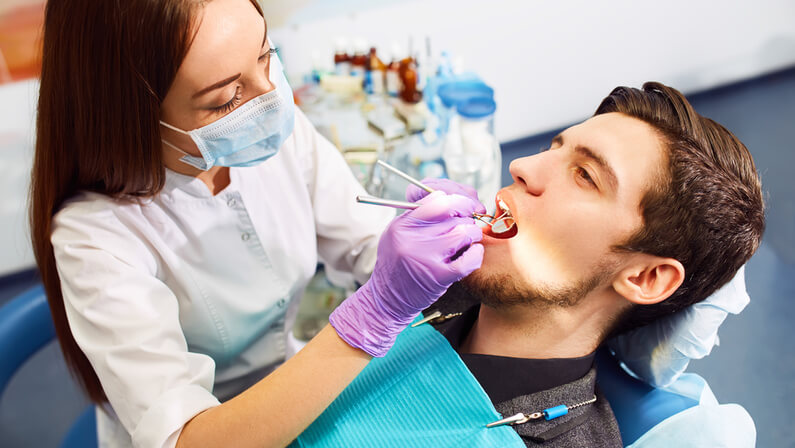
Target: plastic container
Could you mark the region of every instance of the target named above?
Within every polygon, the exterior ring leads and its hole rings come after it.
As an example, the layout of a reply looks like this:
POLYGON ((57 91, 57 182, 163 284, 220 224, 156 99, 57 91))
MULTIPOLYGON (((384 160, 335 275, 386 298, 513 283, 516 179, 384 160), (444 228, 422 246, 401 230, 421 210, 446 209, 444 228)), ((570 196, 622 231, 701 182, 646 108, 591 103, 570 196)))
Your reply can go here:
POLYGON ((448 176, 451 180, 472 186, 478 191, 479 198, 492 213, 494 209, 494 199, 501 184, 501 150, 495 134, 493 120, 496 104, 492 98, 481 97, 468 99, 456 104, 456 114, 451 117, 448 131, 443 144, 442 155, 448 176))
POLYGON ((448 129, 450 118, 455 115, 457 105, 470 99, 481 98, 493 99, 494 93, 493 89, 486 84, 479 80, 473 79, 462 80, 458 79, 443 83, 439 86, 437 95, 440 103, 436 105, 436 113, 440 121, 441 134, 444 135, 448 129))

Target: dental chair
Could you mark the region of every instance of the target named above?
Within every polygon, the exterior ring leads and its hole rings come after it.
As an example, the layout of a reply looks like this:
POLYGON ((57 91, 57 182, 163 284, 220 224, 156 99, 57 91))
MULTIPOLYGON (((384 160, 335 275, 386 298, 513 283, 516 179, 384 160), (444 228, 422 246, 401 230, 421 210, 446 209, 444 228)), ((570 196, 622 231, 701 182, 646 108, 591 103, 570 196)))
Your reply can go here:
POLYGON ((598 367, 597 383, 609 402, 616 418, 624 446, 633 448, 694 447, 751 447, 755 445, 756 432, 753 420, 742 406, 735 404, 719 404, 703 378, 694 373, 683 373, 670 387, 656 388, 630 375, 620 366, 620 362, 604 347, 597 352, 596 362, 598 367))
MULTIPOLYGON (((0 308, 0 357, 3 361, 0 365, 0 398, 13 376, 26 361, 55 338, 55 332, 45 294, 42 285, 37 285, 14 298, 0 308)), ((60 444, 60 448, 91 448, 98 447, 94 406, 88 406, 77 419, 60 444)))
POLYGON ((699 359, 707 356, 718 343, 718 329, 728 314, 739 314, 751 300, 746 291, 743 266, 733 279, 705 300, 651 324, 612 339, 597 351, 596 361, 598 368, 597 383, 609 401, 619 426, 624 445, 633 448, 658 447, 755 447, 756 431, 752 418, 744 408, 737 404, 719 404, 704 378, 685 371, 691 359, 699 359))

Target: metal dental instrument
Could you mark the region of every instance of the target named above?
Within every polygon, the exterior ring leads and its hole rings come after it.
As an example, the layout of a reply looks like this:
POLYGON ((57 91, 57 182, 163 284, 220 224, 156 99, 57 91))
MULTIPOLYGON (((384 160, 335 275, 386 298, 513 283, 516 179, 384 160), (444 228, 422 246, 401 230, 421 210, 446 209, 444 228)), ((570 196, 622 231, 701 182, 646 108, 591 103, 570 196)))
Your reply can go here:
POLYGON ((377 164, 395 174, 403 178, 409 182, 421 188, 427 192, 430 193, 434 192, 435 190, 427 186, 421 182, 416 179, 381 160, 377 160, 377 164))
MULTIPOLYGON (((409 210, 416 209, 419 205, 414 203, 378 198, 370 196, 357 196, 357 201, 363 203, 386 206, 409 210)), ((382 167, 424 190, 429 193, 435 192, 435 190, 409 175, 381 160, 377 160, 377 164, 382 167)), ((490 225, 495 221, 495 217, 487 214, 473 213, 473 218, 490 225)))
MULTIPOLYGON (((420 205, 416 203, 386 199, 371 196, 361 195, 357 195, 356 198, 357 202, 375 205, 385 206, 399 209, 412 210, 418 208, 420 205)), ((490 225, 493 223, 486 219, 495 219, 492 216, 478 213, 473 213, 472 217, 485 223, 490 225)))
POLYGON ((357 202, 375 205, 387 206, 389 207, 408 210, 412 210, 418 208, 419 204, 410 202, 386 199, 371 196, 361 195, 357 195, 356 198, 357 202))
POLYGON ((502 214, 494 218, 491 223, 491 227, 493 232, 498 234, 506 232, 510 230, 515 224, 507 225, 507 220, 514 219, 509 212, 503 212, 502 214))

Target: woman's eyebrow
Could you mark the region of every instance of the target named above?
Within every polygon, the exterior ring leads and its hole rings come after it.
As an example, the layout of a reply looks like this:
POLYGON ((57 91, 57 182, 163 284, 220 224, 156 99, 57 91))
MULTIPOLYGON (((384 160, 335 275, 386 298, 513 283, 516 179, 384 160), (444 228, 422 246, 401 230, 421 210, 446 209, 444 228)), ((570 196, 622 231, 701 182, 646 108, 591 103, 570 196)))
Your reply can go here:
POLYGON ((191 98, 194 99, 207 93, 213 90, 215 90, 225 86, 231 83, 240 78, 241 74, 242 73, 238 73, 230 77, 217 82, 196 92, 191 98))
MULTIPOLYGON (((241 73, 239 73, 223 80, 217 82, 196 92, 191 98, 194 99, 205 94, 209 92, 223 87, 231 83, 241 77, 241 73)), ((263 40, 261 46, 264 47, 267 41, 267 24, 265 24, 263 40)))

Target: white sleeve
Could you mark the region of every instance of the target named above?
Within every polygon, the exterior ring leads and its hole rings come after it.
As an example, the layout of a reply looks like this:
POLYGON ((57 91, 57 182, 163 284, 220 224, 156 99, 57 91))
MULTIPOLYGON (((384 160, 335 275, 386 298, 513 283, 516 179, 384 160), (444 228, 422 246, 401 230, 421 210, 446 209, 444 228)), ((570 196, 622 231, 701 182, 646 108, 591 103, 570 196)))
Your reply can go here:
POLYGON ((352 273, 359 282, 365 282, 372 271, 375 262, 378 239, 395 214, 393 209, 356 203, 355 196, 367 193, 356 179, 338 149, 330 142, 318 133, 302 112, 296 110, 296 134, 298 147, 310 149, 305 161, 308 186, 312 198, 318 241, 318 252, 322 260, 333 269, 352 273))
POLYGON ((74 338, 93 366, 111 405, 136 447, 174 447, 185 423, 202 411, 220 403, 211 393, 214 380, 215 363, 209 356, 189 352, 179 321, 177 300, 169 288, 156 277, 157 263, 140 239, 101 203, 88 203, 61 211, 54 219, 52 242, 68 321, 74 338))

